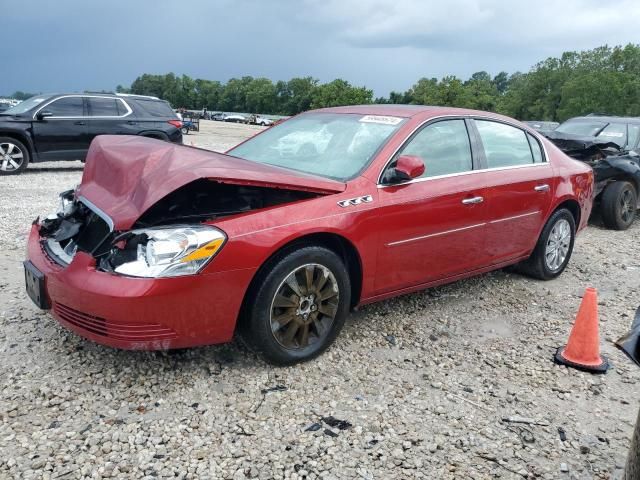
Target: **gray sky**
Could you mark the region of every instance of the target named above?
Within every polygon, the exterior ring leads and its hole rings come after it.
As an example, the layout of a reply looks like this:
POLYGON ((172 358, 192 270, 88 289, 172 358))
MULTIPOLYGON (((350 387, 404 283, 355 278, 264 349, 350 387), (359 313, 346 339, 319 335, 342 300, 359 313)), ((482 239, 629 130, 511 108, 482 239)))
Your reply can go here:
POLYGON ((451 73, 464 78, 476 71, 486 70, 490 73, 526 71, 537 62, 567 50, 583 50, 606 44, 640 43, 640 1, 636 0, 525 0, 268 0, 107 0, 0 0, 0 66, 0 94, 22 91, 72 91, 114 89, 117 84, 129 85, 141 73, 174 73, 222 81, 246 75, 267 77, 275 80, 310 75, 326 82, 340 77, 386 96, 390 90, 404 91, 420 77, 440 77, 451 73))

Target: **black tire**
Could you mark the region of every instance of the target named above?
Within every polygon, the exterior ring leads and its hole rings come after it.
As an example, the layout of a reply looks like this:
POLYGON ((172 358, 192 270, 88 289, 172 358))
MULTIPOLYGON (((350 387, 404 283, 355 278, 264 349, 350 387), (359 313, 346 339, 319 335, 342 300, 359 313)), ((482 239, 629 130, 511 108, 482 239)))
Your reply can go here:
POLYGON ((635 188, 630 182, 624 181, 615 181, 607 186, 602 194, 601 203, 601 210, 603 222, 607 228, 618 230, 625 230, 630 227, 634 220, 636 214, 638 195, 635 188))
POLYGON ((30 161, 30 153, 27 147, 20 141, 14 138, 8 137, 0 137, 0 175, 16 175, 22 173, 27 167, 30 161))
MULTIPOLYGON (((528 260, 519 265, 519 270, 528 275, 541 280, 550 280, 559 276, 565 269, 570 259, 572 253, 575 240, 576 227, 574 218, 570 211, 564 208, 561 208, 553 213, 545 225, 538 240, 537 244, 528 260), (562 222, 567 222, 569 228, 568 249, 563 259, 557 266, 552 263, 547 255, 547 247, 553 250, 552 245, 555 243, 551 237, 552 232, 556 226, 567 225, 562 222)), ((552 256, 551 258, 561 258, 552 256)))
POLYGON ((182 127, 181 130, 182 134, 185 135, 189 134, 189 128, 187 127, 182 127))
MULTIPOLYGON (((261 269, 245 299, 239 332, 249 347, 264 358, 267 362, 278 365, 289 365, 313 359, 327 349, 335 339, 342 328, 349 311, 351 292, 351 284, 348 272, 342 260, 336 253, 323 247, 315 246, 306 246, 277 255, 261 269), (324 307, 319 303, 323 301, 319 294, 316 300, 314 312, 309 314, 310 320, 297 313, 302 309, 301 299, 308 297, 291 295, 287 299, 298 306, 288 306, 281 309, 275 306, 276 295, 291 287, 284 281, 297 271, 303 273, 301 269, 314 266, 329 270, 331 277, 324 273, 325 283, 319 288, 334 287, 326 290, 333 292, 337 288, 337 302, 331 306, 335 309, 333 319, 321 313, 324 307), (293 335, 291 342, 298 342, 297 337, 307 339, 308 345, 285 347, 277 336, 285 336, 289 327, 306 329, 307 333, 306 338, 301 329, 293 335), (275 322, 276 330, 272 330, 272 311, 289 310, 291 319, 278 328, 279 323, 275 322), (316 322, 325 322, 320 330, 316 322), (306 327, 298 325, 301 322, 308 322, 306 327)), ((304 283, 296 282, 304 295, 310 294, 313 289, 306 287, 304 283)), ((319 280, 324 271, 319 268, 311 277, 319 280)))

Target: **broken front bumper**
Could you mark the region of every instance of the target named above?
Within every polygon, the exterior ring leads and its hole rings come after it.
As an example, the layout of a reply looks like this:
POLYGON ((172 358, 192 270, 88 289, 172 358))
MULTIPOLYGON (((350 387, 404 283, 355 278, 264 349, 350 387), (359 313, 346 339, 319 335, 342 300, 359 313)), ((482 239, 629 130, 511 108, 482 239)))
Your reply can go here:
POLYGON ((93 256, 79 251, 68 266, 63 267, 47 254, 42 244, 38 226, 33 224, 28 243, 28 259, 44 276, 44 292, 55 317, 63 326, 92 341, 117 348, 151 350, 181 348, 227 342, 232 338, 244 293, 256 270, 250 269, 158 279, 126 277, 96 270, 93 256))

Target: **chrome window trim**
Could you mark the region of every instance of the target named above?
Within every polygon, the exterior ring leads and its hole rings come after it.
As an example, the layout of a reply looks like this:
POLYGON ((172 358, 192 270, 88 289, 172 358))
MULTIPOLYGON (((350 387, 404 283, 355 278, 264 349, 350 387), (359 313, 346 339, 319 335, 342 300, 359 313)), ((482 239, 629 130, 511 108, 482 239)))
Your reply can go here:
POLYGON ((122 102, 125 106, 128 112, 124 115, 114 116, 91 116, 87 115, 77 116, 55 116, 47 117, 47 120, 66 119, 115 119, 126 118, 134 112, 129 105, 124 99, 112 97, 96 95, 71 94, 57 97, 48 101, 35 112, 32 118, 36 121, 38 113, 51 104, 58 100, 66 98, 102 98, 113 99, 122 102))
POLYGON ((505 167, 498 167, 473 170, 430 177, 426 177, 418 178, 404 182, 389 184, 378 184, 377 187, 379 189, 402 186, 414 183, 420 183, 426 181, 459 176, 489 172, 525 168, 540 167, 545 166, 549 167, 550 165, 547 161, 542 163, 535 163, 523 165, 517 165, 505 167))
POLYGON ((105 221, 108 225, 110 229, 110 233, 114 231, 114 224, 112 219, 104 212, 94 204, 83 196, 79 196, 78 200, 86 206, 105 221))
POLYGON ((398 186, 411 184, 433 179, 438 179, 471 174, 490 171, 506 170, 517 168, 523 168, 539 166, 546 166, 550 165, 549 159, 546 147, 543 141, 538 138, 538 134, 534 129, 527 130, 513 123, 500 118, 471 114, 463 114, 459 115, 453 114, 436 116, 428 119, 418 125, 407 135, 405 139, 393 152, 378 175, 377 187, 378 189, 398 186), (472 120, 476 119, 493 121, 511 126, 524 132, 532 134, 542 148, 544 158, 542 162, 522 165, 518 165, 503 167, 486 168, 430 177, 423 177, 403 182, 392 184, 385 184, 381 182, 385 171, 398 153, 407 143, 410 138, 419 130, 435 120, 444 119, 448 118, 461 119, 468 119, 472 120))

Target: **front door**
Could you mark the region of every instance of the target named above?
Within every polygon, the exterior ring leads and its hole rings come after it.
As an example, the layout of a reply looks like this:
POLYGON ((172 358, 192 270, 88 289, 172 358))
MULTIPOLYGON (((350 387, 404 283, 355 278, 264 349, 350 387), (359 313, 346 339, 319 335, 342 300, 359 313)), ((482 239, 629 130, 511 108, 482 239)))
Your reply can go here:
MULTIPOLYGON (((484 252, 484 226, 487 214, 484 189, 477 187, 474 170, 474 161, 466 122, 462 119, 450 119, 428 124, 412 136, 397 155, 416 155, 425 162, 425 172, 422 177, 399 185, 382 185, 379 191, 378 228, 380 239, 376 284, 377 293, 381 294, 453 276, 481 267, 486 259, 484 252)), ((389 169, 395 164, 392 160, 389 169)))
POLYGON ((83 96, 68 96, 59 98, 40 109, 40 113, 51 114, 41 119, 35 118, 33 122, 34 142, 40 160, 84 160, 89 146, 88 131, 88 124, 83 96))

